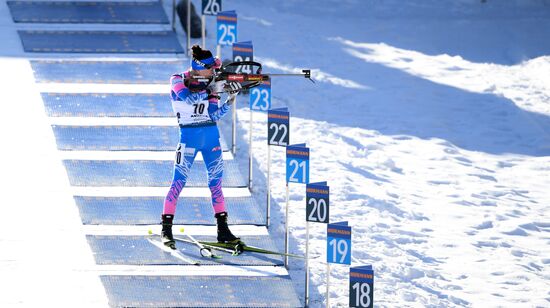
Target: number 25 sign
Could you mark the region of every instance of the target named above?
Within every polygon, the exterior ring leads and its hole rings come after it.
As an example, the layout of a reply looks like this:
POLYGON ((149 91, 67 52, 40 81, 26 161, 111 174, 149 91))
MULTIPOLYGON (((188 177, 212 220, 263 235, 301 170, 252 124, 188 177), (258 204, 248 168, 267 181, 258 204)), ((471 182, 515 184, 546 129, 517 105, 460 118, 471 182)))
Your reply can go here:
POLYGON ((235 11, 226 11, 224 12, 219 12, 217 16, 217 41, 219 45, 231 45, 237 41, 237 15, 235 11))

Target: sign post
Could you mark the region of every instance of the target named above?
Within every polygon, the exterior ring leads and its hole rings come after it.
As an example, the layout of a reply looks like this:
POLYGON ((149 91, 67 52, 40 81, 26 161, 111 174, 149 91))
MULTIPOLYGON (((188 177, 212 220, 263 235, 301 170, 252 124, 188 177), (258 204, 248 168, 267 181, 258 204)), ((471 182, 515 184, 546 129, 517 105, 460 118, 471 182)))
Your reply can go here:
POLYGON ((202 48, 206 50, 206 39, 205 41, 206 33, 206 15, 212 15, 214 16, 218 14, 222 9, 222 0, 202 0, 202 14, 201 18, 202 24, 202 48))
POLYGON ((305 306, 309 306, 309 222, 329 223, 329 187, 327 186, 327 182, 319 182, 317 183, 311 183, 306 185, 306 260, 305 269, 306 267, 305 276, 305 306))
POLYGON ((253 115, 254 111, 267 112, 271 107, 271 82, 272 81, 268 80, 263 82, 258 86, 251 89, 249 93, 250 120, 250 125, 249 146, 250 144, 249 153, 249 188, 253 187, 252 186, 252 161, 253 157, 252 146, 252 135, 253 115))
POLYGON ((285 147, 289 144, 290 128, 290 116, 287 108, 276 108, 268 111, 268 136, 267 141, 268 141, 267 184, 267 192, 266 215, 266 225, 269 229, 270 221, 270 210, 271 188, 270 182, 271 182, 270 172, 271 160, 271 146, 280 146, 285 147))
MULTIPOLYGON (((232 48, 233 52, 233 62, 243 61, 243 58, 249 59, 253 59, 253 50, 252 41, 235 43, 234 43, 232 48)), ((232 112, 232 153, 235 154, 236 152, 236 122, 237 118, 236 113, 237 110, 236 105, 236 98, 235 100, 235 106, 232 112)), ((251 118, 250 128, 249 147, 249 151, 251 151, 252 143, 252 120, 251 118)), ((243 72, 243 66, 237 66, 235 73, 239 73, 243 72)), ((251 168, 249 169, 249 188, 251 188, 251 168)), ((251 159, 249 165, 251 166, 251 159)))
POLYGON ((343 264, 351 265, 351 239, 352 231, 347 221, 345 222, 341 222, 329 224, 327 226, 327 286, 326 293, 327 307, 330 307, 330 298, 329 294, 330 284, 330 263, 343 264))
POLYGON ((349 307, 373 308, 374 298, 374 272, 371 264, 366 266, 354 267, 350 268, 350 272, 349 297, 349 307))
MULTIPOLYGON (((309 183, 309 160, 310 150, 307 148, 305 143, 301 144, 289 145, 286 149, 286 197, 285 220, 285 253, 289 254, 289 242, 288 240, 289 236, 288 219, 289 197, 289 183, 301 183, 305 184, 309 183)), ((285 267, 288 268, 288 256, 285 256, 285 267)))

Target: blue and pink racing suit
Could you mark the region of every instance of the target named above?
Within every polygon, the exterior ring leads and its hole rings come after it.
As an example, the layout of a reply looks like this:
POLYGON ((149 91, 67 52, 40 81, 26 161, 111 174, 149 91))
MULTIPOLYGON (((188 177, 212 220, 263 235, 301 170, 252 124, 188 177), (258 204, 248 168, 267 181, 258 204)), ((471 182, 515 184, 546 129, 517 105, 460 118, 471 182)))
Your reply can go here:
POLYGON ((213 97, 209 98, 206 91, 193 92, 185 85, 185 79, 189 77, 189 71, 181 74, 175 74, 171 76, 171 93, 172 107, 180 127, 180 141, 177 147, 173 175, 173 180, 164 202, 163 214, 175 214, 178 197, 186 183, 197 152, 201 152, 207 169, 208 177, 208 183, 211 193, 212 203, 215 213, 225 212, 225 203, 222 188, 223 166, 222 151, 219 140, 220 136, 216 122, 224 116, 231 107, 224 103, 220 108, 218 98, 213 97))

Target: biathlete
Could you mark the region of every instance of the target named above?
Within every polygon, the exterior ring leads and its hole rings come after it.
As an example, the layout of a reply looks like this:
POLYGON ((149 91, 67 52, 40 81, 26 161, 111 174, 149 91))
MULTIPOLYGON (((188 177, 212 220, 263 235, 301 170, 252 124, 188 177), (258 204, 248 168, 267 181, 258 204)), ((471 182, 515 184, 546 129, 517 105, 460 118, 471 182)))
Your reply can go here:
POLYGON ((172 75, 170 79, 172 108, 180 127, 180 140, 177 146, 173 174, 172 184, 165 198, 162 216, 162 224, 161 239, 164 245, 176 250, 172 230, 173 220, 179 195, 186 184, 192 166, 197 153, 201 152, 207 169, 208 179, 208 185, 211 192, 211 198, 217 224, 217 240, 221 243, 227 243, 244 244, 230 230, 227 223, 228 215, 226 211, 224 197, 222 189, 223 167, 222 150, 220 144, 218 127, 216 123, 230 110, 230 106, 238 93, 242 88, 241 83, 233 82, 221 84, 211 82, 215 69, 221 68, 221 61, 213 57, 211 52, 203 49, 197 45, 193 45, 192 52, 191 69, 185 72, 172 75), (219 105, 220 96, 217 94, 223 90, 229 94, 225 103, 219 105))

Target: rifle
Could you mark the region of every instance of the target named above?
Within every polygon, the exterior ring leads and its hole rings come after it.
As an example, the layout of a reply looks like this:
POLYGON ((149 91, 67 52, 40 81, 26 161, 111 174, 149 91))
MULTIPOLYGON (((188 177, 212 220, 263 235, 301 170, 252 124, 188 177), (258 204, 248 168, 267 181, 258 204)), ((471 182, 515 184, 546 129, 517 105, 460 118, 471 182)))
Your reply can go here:
POLYGON ((271 77, 292 76, 302 76, 315 83, 311 76, 311 71, 307 69, 302 70, 302 73, 287 74, 283 73, 277 74, 266 74, 262 73, 262 66, 260 63, 252 61, 238 61, 226 64, 216 71, 213 77, 208 78, 195 76, 193 79, 201 82, 207 83, 224 81, 231 82, 239 82, 244 90, 250 89, 270 80, 271 77), (243 71, 253 72, 251 73, 243 73, 243 71))

